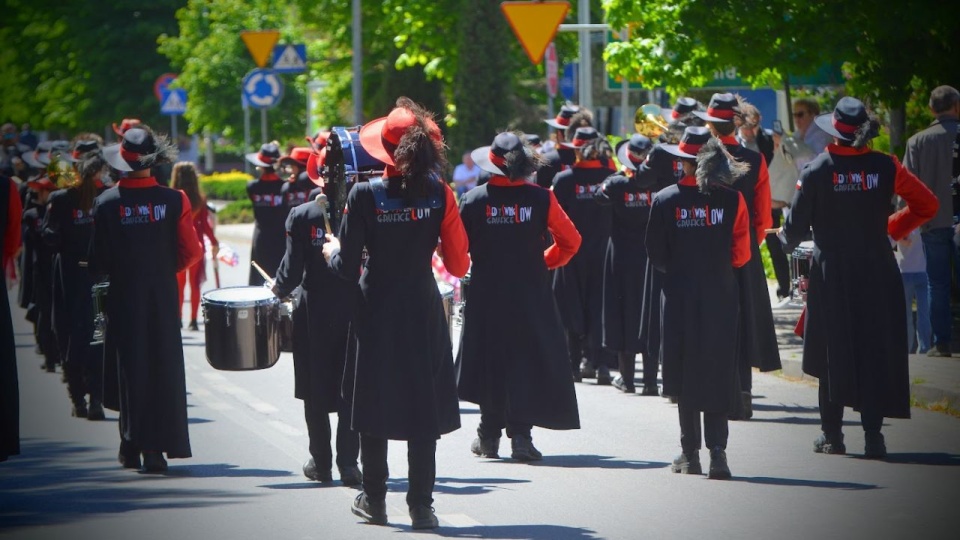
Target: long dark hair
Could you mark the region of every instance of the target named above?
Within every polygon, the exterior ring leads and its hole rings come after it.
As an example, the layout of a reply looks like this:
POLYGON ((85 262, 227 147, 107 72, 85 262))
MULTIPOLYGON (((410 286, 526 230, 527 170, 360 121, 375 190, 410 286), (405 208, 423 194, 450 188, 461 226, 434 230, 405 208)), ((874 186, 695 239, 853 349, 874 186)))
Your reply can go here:
POLYGON ((192 162, 184 161, 176 163, 173 167, 171 175, 171 188, 182 190, 186 194, 194 213, 197 212, 206 204, 204 196, 199 185, 198 175, 195 166, 192 162))
POLYGON ((406 195, 414 197, 422 197, 427 195, 431 176, 437 176, 448 167, 445 151, 445 147, 437 125, 433 119, 433 114, 406 97, 399 97, 395 106, 411 110, 417 122, 403 133, 393 154, 396 169, 402 174, 406 195))
POLYGON ((748 172, 750 168, 748 163, 738 161, 733 157, 718 138, 713 137, 701 148, 697 155, 696 181, 701 193, 710 193, 714 186, 720 184, 729 185, 748 172))
POLYGON ((855 133, 853 141, 845 141, 841 139, 836 139, 841 146, 851 146, 858 149, 862 148, 868 145, 871 140, 879 135, 880 123, 877 117, 871 113, 868 113, 868 119, 858 126, 855 133))
MULTIPOLYGON (((527 179, 543 165, 546 160, 527 143, 523 142, 522 146, 504 155, 505 163, 503 167, 505 173, 508 178, 512 180, 527 179)), ((524 141, 523 133, 519 132, 514 132, 521 141, 524 141)))
POLYGON ((67 188, 74 189, 79 193, 79 207, 87 213, 92 209, 98 190, 97 181, 102 173, 107 169, 107 163, 100 149, 85 153, 77 165, 78 179, 67 188))

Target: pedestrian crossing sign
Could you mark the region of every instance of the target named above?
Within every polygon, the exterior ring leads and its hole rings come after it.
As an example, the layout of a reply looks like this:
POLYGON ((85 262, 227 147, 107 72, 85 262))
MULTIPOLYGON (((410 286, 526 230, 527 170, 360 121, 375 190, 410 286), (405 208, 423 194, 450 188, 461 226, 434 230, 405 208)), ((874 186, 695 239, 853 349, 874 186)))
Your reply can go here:
POLYGON ((273 57, 273 71, 283 73, 301 73, 306 71, 306 51, 305 44, 287 44, 274 46, 273 57))
POLYGON ((183 89, 168 89, 162 96, 160 112, 164 115, 181 115, 185 113, 187 98, 187 92, 183 89))

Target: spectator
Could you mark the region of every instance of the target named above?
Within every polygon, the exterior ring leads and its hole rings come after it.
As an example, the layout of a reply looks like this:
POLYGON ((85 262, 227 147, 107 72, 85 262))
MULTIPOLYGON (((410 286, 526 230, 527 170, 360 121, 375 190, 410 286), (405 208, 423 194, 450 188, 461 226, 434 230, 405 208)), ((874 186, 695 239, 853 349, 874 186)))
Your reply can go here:
MULTIPOLYGON (((797 134, 816 155, 824 151, 827 145, 832 142, 832 138, 814 123, 814 119, 820 112, 820 108, 818 102, 811 98, 802 98, 794 101, 792 114, 796 128, 797 134)), ((798 168, 802 168, 802 164, 798 164, 798 168)))
POLYGON ((953 228, 952 188, 958 120, 960 113, 960 92, 952 86, 939 86, 930 93, 929 108, 936 117, 930 126, 914 135, 908 140, 903 164, 905 168, 916 175, 935 195, 940 203, 936 215, 922 227, 921 236, 926 257, 926 270, 929 283, 930 315, 933 334, 933 346, 928 352, 928 356, 950 356, 952 316, 950 306, 951 280, 951 261, 953 257, 953 228))
POLYGON ((452 178, 455 185, 455 190, 458 198, 471 189, 476 187, 480 171, 480 168, 476 166, 471 157, 469 152, 465 152, 462 157, 462 163, 455 167, 452 178))
POLYGON ((928 280, 926 272, 926 260, 921 239, 920 229, 918 228, 910 232, 908 236, 898 242, 897 247, 898 252, 897 259, 900 269, 905 293, 907 328, 907 341, 908 351, 922 354, 930 350, 931 331, 928 284, 928 280), (916 330, 914 324, 913 307, 914 299, 917 305, 916 320, 916 330))
POLYGON ((24 123, 21 128, 21 132, 19 136, 20 142, 22 144, 29 147, 31 149, 36 149, 38 143, 38 139, 35 133, 32 132, 30 123, 24 123))

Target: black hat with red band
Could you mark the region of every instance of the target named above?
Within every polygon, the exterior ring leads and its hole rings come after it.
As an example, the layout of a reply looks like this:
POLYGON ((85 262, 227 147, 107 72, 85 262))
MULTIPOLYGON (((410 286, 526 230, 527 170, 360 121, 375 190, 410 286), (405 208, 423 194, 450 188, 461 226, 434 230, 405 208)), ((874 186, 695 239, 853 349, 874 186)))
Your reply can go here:
POLYGON ((556 129, 565 130, 570 124, 572 117, 581 110, 578 106, 568 103, 561 107, 559 112, 555 118, 544 120, 547 124, 556 129))
POLYGON ((504 132, 498 134, 493 141, 492 145, 478 148, 471 152, 471 157, 478 167, 494 175, 503 176, 507 174, 506 167, 506 155, 523 147, 524 143, 515 133, 509 132, 504 132))
POLYGON ((696 111, 692 111, 694 115, 706 121, 715 123, 732 122, 736 116, 740 115, 739 102, 734 94, 728 93, 714 93, 708 104, 706 112, 696 111))
POLYGON ((852 97, 843 97, 838 102, 833 112, 819 115, 815 118, 816 125, 832 136, 845 141, 851 141, 855 139, 857 131, 869 118, 866 108, 860 100, 852 97))
POLYGON ((119 171, 128 172, 145 170, 159 164, 172 162, 176 157, 176 148, 164 136, 156 136, 148 126, 142 125, 128 129, 123 135, 122 142, 103 147, 103 155, 110 166, 119 171))
POLYGON ((696 99, 689 97, 679 97, 674 105, 673 109, 661 109, 661 116, 666 120, 671 123, 679 121, 685 115, 700 109, 701 105, 696 99))
POLYGON ((636 170, 646 157, 653 145, 651 140, 646 136, 639 134, 634 134, 628 139, 624 139, 617 143, 616 148, 616 154, 621 165, 631 170, 636 170))
POLYGON ((584 126, 577 128, 571 141, 569 142, 561 142, 560 145, 566 148, 577 149, 600 138, 599 132, 593 127, 584 126))
POLYGON ((281 157, 279 146, 274 143, 266 143, 261 146, 259 152, 246 154, 245 159, 256 166, 263 167, 269 167, 271 168, 276 166, 281 157))
POLYGON ((101 147, 97 140, 91 139, 86 140, 81 140, 76 142, 72 151, 68 154, 60 155, 62 160, 72 163, 77 163, 82 159, 85 154, 98 150, 101 147))
POLYGON ((709 141, 712 136, 708 128, 691 126, 686 127, 679 143, 675 145, 669 144, 661 144, 660 148, 680 158, 692 159, 696 159, 698 151, 709 141))

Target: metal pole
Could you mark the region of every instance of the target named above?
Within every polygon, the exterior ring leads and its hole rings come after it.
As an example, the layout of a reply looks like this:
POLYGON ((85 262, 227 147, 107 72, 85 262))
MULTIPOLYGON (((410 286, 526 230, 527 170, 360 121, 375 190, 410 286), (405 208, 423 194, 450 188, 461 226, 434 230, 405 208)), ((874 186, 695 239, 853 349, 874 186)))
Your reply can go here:
POLYGON ((251 137, 251 130, 250 107, 244 102, 243 112, 244 110, 244 145, 243 149, 244 159, 244 171, 249 174, 250 172, 250 163, 245 158, 245 154, 250 153, 251 137))
POLYGON ((210 132, 209 128, 205 128, 204 133, 205 158, 204 163, 204 168, 207 173, 211 173, 214 169, 215 165, 214 158, 214 140, 210 132))
POLYGON ((174 113, 171 117, 171 140, 173 144, 177 145, 178 143, 177 116, 174 113))
MULTIPOLYGON (((592 70, 591 49, 590 30, 583 29, 579 31, 580 49, 579 100, 580 107, 585 108, 592 111, 593 107, 592 102, 592 70)), ((578 23, 583 24, 589 24, 590 20, 590 0, 579 0, 578 5, 578 23)))
POLYGON ((363 124, 362 78, 363 80, 362 63, 363 54, 362 45, 361 4, 361 0, 352 0, 352 46, 353 50, 352 61, 352 70, 353 76, 352 85, 352 89, 354 124, 359 125, 363 124))
MULTIPOLYGON (((629 123, 628 120, 629 94, 629 86, 630 82, 628 78, 624 77, 623 76, 621 84, 620 124, 620 131, 623 136, 627 136, 631 131, 628 127, 629 123)), ((629 33, 627 29, 623 29, 621 32, 621 40, 625 42, 629 40, 629 33)))
MULTIPOLYGON (((547 100, 548 118, 555 118, 554 103, 554 98, 550 93, 549 84, 548 80, 544 82, 548 83, 547 84, 547 100)), ((547 60, 545 55, 543 62, 544 62, 545 73, 547 73, 547 60)), ((559 76, 559 64, 558 67, 558 78, 559 76)))
POLYGON ((267 108, 260 108, 261 116, 261 124, 262 144, 266 144, 268 142, 267 121, 267 108))

